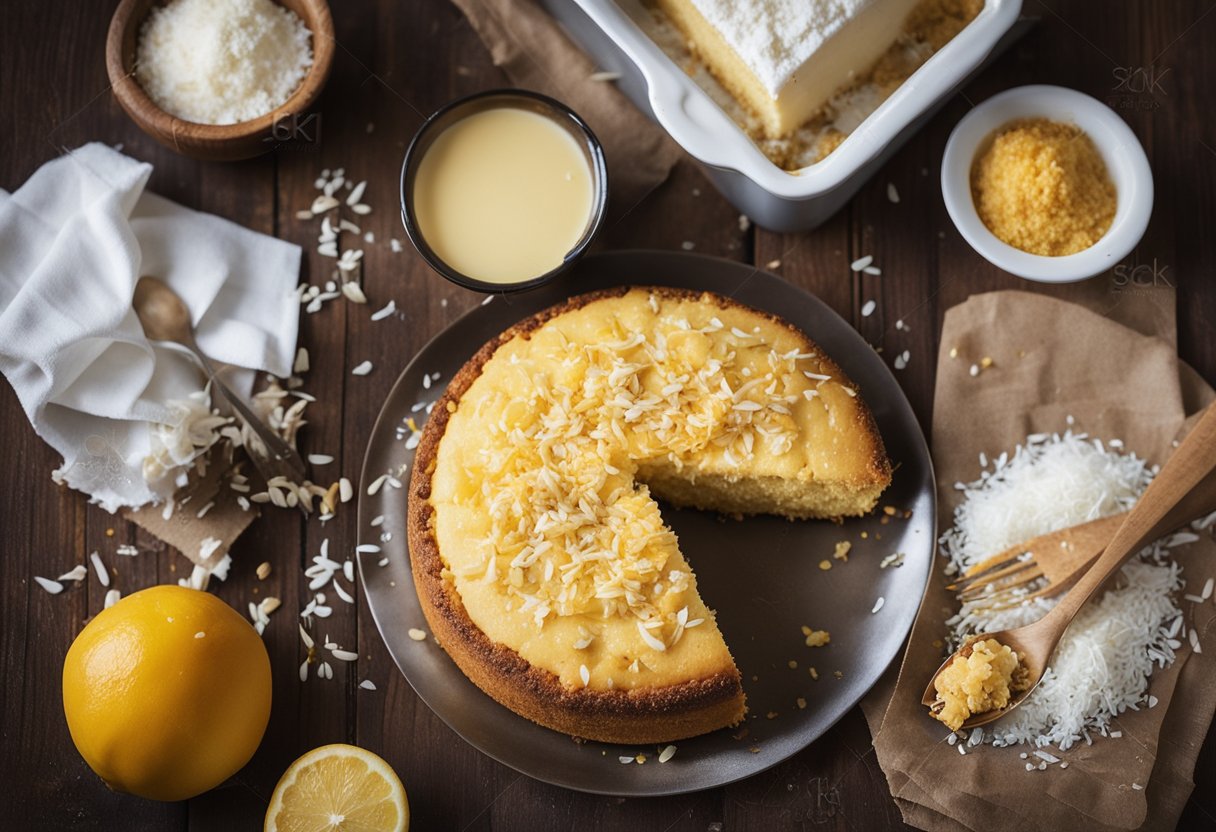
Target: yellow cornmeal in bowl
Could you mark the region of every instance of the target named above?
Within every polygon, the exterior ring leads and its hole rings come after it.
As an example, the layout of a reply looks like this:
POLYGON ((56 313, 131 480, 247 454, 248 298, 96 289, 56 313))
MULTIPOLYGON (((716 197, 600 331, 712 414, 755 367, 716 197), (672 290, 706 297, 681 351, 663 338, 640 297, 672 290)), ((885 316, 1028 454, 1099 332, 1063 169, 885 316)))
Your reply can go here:
POLYGON ((1048 256, 1064 256, 1090 248, 1109 230, 1117 209, 1117 193, 1105 164, 1090 137, 1074 125, 1038 118, 1014 121, 1001 128, 973 164, 971 174, 972 199, 982 222, 998 239, 1027 253, 1048 256))
POLYGON ((1015 651, 993 639, 982 639, 973 644, 969 655, 956 657, 934 680, 934 687, 941 707, 933 711, 932 715, 952 730, 958 730, 970 716, 1004 708, 1008 705, 1012 692, 1024 689, 1026 672, 1015 651))

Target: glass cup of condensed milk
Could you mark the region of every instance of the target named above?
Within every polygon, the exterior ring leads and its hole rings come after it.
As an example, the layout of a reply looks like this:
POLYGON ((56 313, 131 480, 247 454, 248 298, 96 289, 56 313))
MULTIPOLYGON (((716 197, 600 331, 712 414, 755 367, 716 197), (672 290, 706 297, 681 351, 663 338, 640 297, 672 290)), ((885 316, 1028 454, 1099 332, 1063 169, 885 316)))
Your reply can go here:
POLYGON ((528 90, 506 89, 482 92, 448 104, 426 120, 407 149, 401 176, 402 217, 409 238, 431 267, 458 285, 481 292, 508 292, 534 288, 555 278, 584 253, 603 221, 607 199, 607 175, 602 147, 592 131, 576 113, 552 98, 528 90))

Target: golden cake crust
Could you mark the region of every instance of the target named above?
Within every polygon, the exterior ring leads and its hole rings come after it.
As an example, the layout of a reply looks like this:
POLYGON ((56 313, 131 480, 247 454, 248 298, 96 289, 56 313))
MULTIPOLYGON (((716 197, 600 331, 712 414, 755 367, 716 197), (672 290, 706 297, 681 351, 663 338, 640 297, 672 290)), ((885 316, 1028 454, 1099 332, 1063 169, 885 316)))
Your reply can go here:
MULTIPOLYGON (((659 742, 697 735, 742 721, 745 711, 741 679, 734 665, 708 676, 671 685, 620 689, 567 688, 553 672, 531 664, 510 647, 492 641, 472 620, 451 578, 445 576, 445 566, 434 532, 434 509, 430 500, 439 447, 451 417, 465 394, 500 347, 518 337, 525 338, 548 321, 599 300, 622 297, 640 287, 626 286, 580 295, 522 320, 482 346, 455 376, 436 403, 420 437, 409 485, 407 530, 413 577, 422 609, 437 640, 468 678, 504 706, 542 725, 582 738, 630 744, 659 742)), ((868 407, 858 407, 855 429, 865 433, 873 450, 867 466, 872 479, 889 482, 890 466, 868 407)), ((713 302, 721 308, 744 306, 715 294, 662 287, 642 287, 659 298, 713 302)), ((765 318, 797 334, 800 339, 810 344, 806 335, 779 317, 760 312, 765 318)), ((824 360, 834 377, 851 384, 833 361, 824 360)))

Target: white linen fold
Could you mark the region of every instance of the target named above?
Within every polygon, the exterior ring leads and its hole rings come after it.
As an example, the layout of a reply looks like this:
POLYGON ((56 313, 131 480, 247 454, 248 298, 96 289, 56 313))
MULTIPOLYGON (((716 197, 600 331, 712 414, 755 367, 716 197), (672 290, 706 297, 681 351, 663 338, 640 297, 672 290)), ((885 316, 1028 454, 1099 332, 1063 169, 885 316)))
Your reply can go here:
POLYGON ((299 308, 295 292, 301 255, 299 247, 208 214, 193 211, 145 190, 152 167, 94 142, 44 164, 12 195, 0 190, 0 370, 9 381, 36 432, 64 457, 57 475, 108 510, 157 502, 166 497, 173 483, 146 483, 140 469, 149 449, 149 422, 172 424, 181 415, 167 403, 184 399, 204 386, 200 369, 176 347, 149 343, 131 306, 135 283, 142 274, 158 277, 180 294, 190 309, 199 347, 213 360, 246 370, 227 377, 247 394, 256 371, 289 376, 296 348, 299 308))

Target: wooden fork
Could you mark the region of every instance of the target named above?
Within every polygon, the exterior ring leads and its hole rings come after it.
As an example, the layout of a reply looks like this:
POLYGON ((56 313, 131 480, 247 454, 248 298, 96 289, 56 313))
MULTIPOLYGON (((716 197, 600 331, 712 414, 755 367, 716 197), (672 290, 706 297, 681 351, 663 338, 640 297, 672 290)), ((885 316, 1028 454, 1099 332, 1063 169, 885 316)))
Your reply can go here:
MULTIPOLYGON (((1128 514, 1124 512, 1039 536, 1009 548, 972 566, 947 590, 956 591, 961 602, 983 602, 990 610, 999 610, 1039 597, 1052 597, 1070 587, 1099 557, 1128 514), (1030 592, 1017 592, 1043 579, 1047 582, 1030 592)), ((1211 474, 1170 511, 1168 517, 1178 527, 1216 510, 1216 474, 1211 474)))

